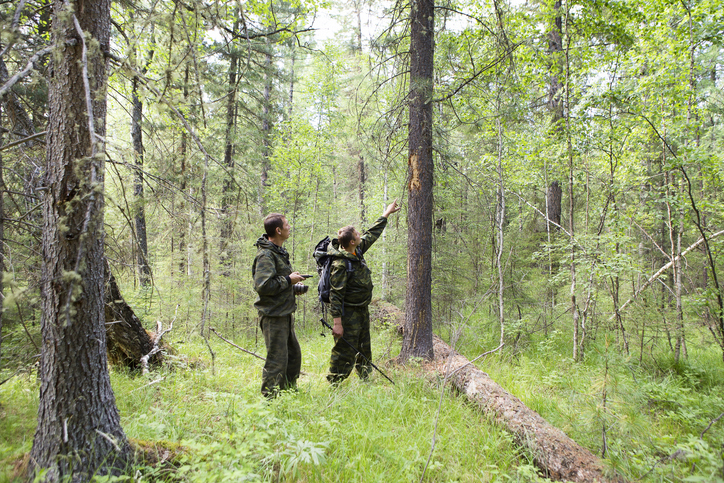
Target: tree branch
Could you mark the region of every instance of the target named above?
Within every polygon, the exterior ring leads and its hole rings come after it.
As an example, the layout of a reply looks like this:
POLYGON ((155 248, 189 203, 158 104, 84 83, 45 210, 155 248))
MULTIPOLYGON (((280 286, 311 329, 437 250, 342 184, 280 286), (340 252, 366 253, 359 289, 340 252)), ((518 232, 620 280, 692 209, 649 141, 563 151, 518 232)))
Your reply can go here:
MULTIPOLYGON (((691 251, 706 241, 703 237, 699 239, 680 254, 678 255, 668 263, 662 267, 643 284, 619 309, 620 313, 625 308, 645 289, 654 281, 658 278, 675 263, 691 251)), ((724 234, 724 230, 723 230, 713 234, 709 238, 710 240, 724 234)), ((611 320, 616 316, 615 315, 608 319, 611 320)))
POLYGON ((37 133, 20 140, 7 144, 0 146, 0 151, 31 141, 44 136, 47 134, 47 131, 42 131, 44 132, 37 133))
MULTIPOLYGON (((30 73, 34 66, 35 62, 39 60, 43 56, 51 52, 55 48, 55 44, 37 52, 29 59, 24 69, 18 72, 5 83, 0 89, 0 96, 4 95, 21 79, 30 73)), ((76 40, 71 40, 66 43, 71 45, 75 44, 76 40)))
POLYGON ((173 329, 173 326, 177 316, 177 311, 179 306, 177 304, 175 314, 168 328, 163 331, 162 321, 157 321, 157 329, 155 337, 153 339, 153 347, 151 351, 147 354, 141 357, 140 361, 142 366, 142 373, 145 374, 149 373, 148 366, 148 362, 150 357, 161 351, 160 344, 162 337, 173 329))
POLYGON ((226 339, 217 332, 215 328, 211 327, 210 326, 210 331, 229 344, 244 352, 253 356, 263 361, 266 361, 266 359, 260 356, 253 352, 243 348, 226 339))
POLYGON ((724 412, 722 412, 719 416, 713 419, 708 425, 701 433, 700 435, 700 439, 703 439, 704 434, 711 428, 713 424, 714 424, 724 417, 724 412))

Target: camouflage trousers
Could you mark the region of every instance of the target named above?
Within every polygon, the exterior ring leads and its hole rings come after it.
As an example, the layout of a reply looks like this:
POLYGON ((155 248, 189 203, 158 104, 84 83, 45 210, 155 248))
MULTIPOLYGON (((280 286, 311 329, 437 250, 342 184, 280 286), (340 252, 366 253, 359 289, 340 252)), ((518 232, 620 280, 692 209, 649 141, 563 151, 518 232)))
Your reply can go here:
POLYGON ((370 322, 368 306, 364 307, 345 307, 345 313, 342 317, 343 337, 353 346, 360 351, 359 353, 353 349, 341 338, 337 340, 332 350, 329 373, 327 377, 328 381, 337 384, 349 376, 354 367, 360 378, 366 381, 373 368, 368 364, 367 360, 372 360, 370 333, 370 322))
POLYGON ((300 373, 302 359, 300 346, 295 335, 293 315, 274 317, 260 314, 260 325, 262 330, 267 351, 266 362, 263 369, 261 392, 264 396, 270 398, 274 397, 282 390, 296 388, 296 382, 300 373))

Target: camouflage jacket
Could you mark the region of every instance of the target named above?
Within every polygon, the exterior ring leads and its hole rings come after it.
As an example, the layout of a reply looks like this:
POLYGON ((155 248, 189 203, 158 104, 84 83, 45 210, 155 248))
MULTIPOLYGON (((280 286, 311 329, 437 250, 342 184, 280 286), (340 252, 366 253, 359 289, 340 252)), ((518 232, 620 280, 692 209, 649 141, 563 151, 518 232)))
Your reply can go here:
POLYGON ((282 247, 276 245, 268 240, 267 235, 262 235, 255 244, 258 250, 252 266, 252 272, 254 288, 258 295, 254 305, 260 313, 269 316, 281 316, 288 315, 294 312, 296 308, 296 303, 291 281, 289 276, 292 272, 288 252, 282 247))
POLYGON ((361 257, 380 236, 387 224, 387 218, 380 217, 375 223, 362 237, 354 255, 341 248, 338 239, 333 239, 328 248, 328 254, 334 257, 330 273, 330 312, 333 317, 342 317, 344 306, 353 307, 365 307, 371 302, 373 287, 371 271, 361 257))

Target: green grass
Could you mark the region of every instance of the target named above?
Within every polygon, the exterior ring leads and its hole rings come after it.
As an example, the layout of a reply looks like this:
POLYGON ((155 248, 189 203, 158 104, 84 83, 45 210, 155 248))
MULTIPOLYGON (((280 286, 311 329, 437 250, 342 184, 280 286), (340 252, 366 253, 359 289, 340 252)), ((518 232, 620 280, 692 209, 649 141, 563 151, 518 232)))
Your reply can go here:
MULTIPOLYGON (((656 354, 656 367, 638 365, 637 358, 624 356, 620 348, 603 340, 589 345, 585 361, 577 364, 573 362, 561 334, 553 333, 548 340, 530 346, 514 360, 504 356, 489 357, 486 363, 478 366, 548 421, 597 455, 602 456, 604 427, 606 435, 606 463, 632 480, 653 481, 691 481, 724 482, 724 418, 716 423, 700 437, 711 421, 724 412, 724 366, 719 349, 711 343, 698 346, 690 344, 689 357, 676 364, 669 353, 656 354)), ((472 344, 460 349, 470 357, 485 350, 472 344)))
MULTIPOLYGON (((394 386, 376 373, 369 382, 361 382, 355 374, 335 389, 324 380, 332 341, 310 326, 299 335, 304 357, 298 392, 286 393, 269 403, 259 395, 262 362, 215 338, 210 341, 216 356, 212 369, 210 354, 199 338, 169 340, 179 354, 170 365, 146 376, 112 369, 112 382, 126 435, 139 446, 159 448, 157 452, 167 463, 136 468, 137 481, 206 481, 419 482, 426 464, 425 482, 534 481, 536 477, 529 451, 515 446, 509 434, 447 388, 441 400, 439 381, 412 362, 406 368, 384 363, 399 351, 399 343, 389 331, 374 331, 373 342, 376 363, 396 381, 394 386)), ((601 455, 603 426, 608 438, 607 464, 634 481, 717 481, 722 478, 724 421, 714 424, 700 440, 699 435, 710 421, 724 410, 724 370, 716 350, 690 348, 689 359, 677 365, 662 355, 655 370, 636 364, 611 347, 591 345, 584 363, 574 364, 565 354, 565 344, 557 333, 544 342, 530 345, 516 357, 491 355, 477 365, 505 388, 581 444, 601 455)), ((22 374, 0 387, 0 482, 12 481, 12 467, 31 447, 37 409, 37 374, 22 374)), ((485 340, 473 340, 459 349, 471 358, 483 351, 485 340)), ((263 342, 236 338, 238 344, 264 355, 263 342)))
MULTIPOLYGON (((35 374, 27 374, 23 373, 14 377, 0 387, 0 483, 11 481, 13 466, 21 460, 24 454, 30 451, 36 425, 38 405, 38 387, 35 374)), ((4 380, 8 375, 2 374, 0 380, 4 380)))

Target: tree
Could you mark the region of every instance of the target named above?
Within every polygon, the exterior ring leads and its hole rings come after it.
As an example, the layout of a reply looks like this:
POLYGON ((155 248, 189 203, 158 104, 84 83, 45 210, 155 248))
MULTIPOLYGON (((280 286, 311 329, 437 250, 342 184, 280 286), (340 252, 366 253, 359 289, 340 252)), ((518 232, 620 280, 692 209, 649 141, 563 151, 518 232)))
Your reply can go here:
MULTIPOLYGON (((3 293, 3 283, 2 279, 5 268, 5 263, 4 258, 5 254, 4 245, 4 205, 3 207, 4 199, 5 185, 3 175, 3 170, 4 168, 2 154, 0 151, 0 293, 3 293)), ((2 310, 0 310, 0 356, 2 355, 3 325, 2 310)), ((0 146, 2 145, 3 139, 2 132, 0 129, 0 146)), ((2 112, 2 108, 0 104, 0 116, 2 112)))
MULTIPOLYGON (((140 285, 144 287, 150 283, 151 271, 148 258, 147 227, 145 212, 144 183, 144 176, 143 172, 144 166, 143 123, 143 102, 139 95, 140 78, 135 73, 131 80, 132 113, 131 118, 131 136, 135 158, 135 163, 137 168, 134 172, 134 195, 135 211, 134 216, 137 251, 137 264, 140 285)), ((129 45, 135 70, 140 70, 144 75, 154 55, 153 49, 149 52, 145 67, 139 67, 138 57, 135 46, 129 45)), ((130 18, 133 26, 134 16, 132 12, 130 18)))
MULTIPOLYGON (((239 56, 238 47, 231 40, 228 53, 230 60, 228 75, 228 88, 226 108, 226 125, 224 158, 223 165, 227 171, 225 174, 223 182, 221 207, 222 223, 220 234, 220 256, 222 267, 222 275, 229 277, 232 260, 229 248, 233 231, 233 217, 231 212, 234 202, 234 171, 235 165, 234 161, 236 132, 238 75, 238 60, 239 56)), ((235 12, 234 31, 238 31, 241 21, 239 13, 235 12)))
POLYGON ((107 474, 125 466, 130 460, 130 449, 121 425, 107 367, 104 303, 104 151, 107 75, 105 54, 110 50, 110 0, 57 2, 54 6, 53 33, 56 47, 49 96, 49 123, 47 141, 46 189, 43 204, 44 225, 42 274, 43 314, 41 327, 43 338, 40 368, 41 385, 37 427, 30 456, 30 473, 49 481, 89 481, 94 474, 107 474))
POLYGON ((410 109, 408 175, 408 221, 409 229, 408 240, 406 314, 404 337, 400 357, 403 361, 412 356, 430 359, 433 355, 432 334, 431 271, 433 192, 432 123, 434 44, 434 0, 413 0, 411 7, 410 109))

